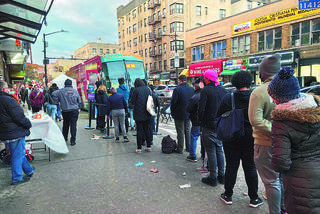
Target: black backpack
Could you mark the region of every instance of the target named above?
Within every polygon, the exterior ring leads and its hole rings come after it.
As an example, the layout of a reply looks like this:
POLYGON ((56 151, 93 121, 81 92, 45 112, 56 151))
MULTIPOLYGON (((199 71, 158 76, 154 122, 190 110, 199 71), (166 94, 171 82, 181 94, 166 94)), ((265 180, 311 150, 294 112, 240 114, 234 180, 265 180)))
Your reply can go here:
POLYGON ((169 154, 173 152, 177 147, 176 141, 171 138, 170 135, 166 135, 168 136, 163 137, 161 145, 162 145, 162 149, 161 147, 163 153, 169 154))

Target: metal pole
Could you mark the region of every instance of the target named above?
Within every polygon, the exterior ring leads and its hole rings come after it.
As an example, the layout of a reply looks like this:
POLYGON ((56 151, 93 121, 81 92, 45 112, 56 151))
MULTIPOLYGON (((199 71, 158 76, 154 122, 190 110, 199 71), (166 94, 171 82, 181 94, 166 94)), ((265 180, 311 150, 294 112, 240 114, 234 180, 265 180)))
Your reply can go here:
POLYGON ((106 135, 101 138, 106 139, 111 139, 115 137, 111 135, 110 137, 110 128, 109 123, 109 119, 107 116, 107 135, 106 135))
POLYGON ((43 33, 43 37, 44 49, 44 61, 43 61, 45 73, 45 86, 46 88, 48 83, 47 72, 47 66, 46 51, 46 41, 45 39, 46 35, 47 34, 43 33))
POLYGON ((156 125, 156 129, 154 133, 153 131, 153 135, 160 135, 162 134, 158 132, 159 125, 160 111, 160 106, 158 106, 157 117, 156 125))
MULTIPOLYGON (((177 53, 177 41, 176 36, 177 38, 176 29, 175 32, 175 53, 177 53)), ((174 68, 176 69, 176 83, 178 83, 178 67, 174 68)))
POLYGON ((89 111, 88 109, 89 113, 88 111, 89 115, 89 125, 84 128, 87 130, 91 130, 95 128, 91 127, 91 123, 92 109, 92 100, 89 100, 89 111))

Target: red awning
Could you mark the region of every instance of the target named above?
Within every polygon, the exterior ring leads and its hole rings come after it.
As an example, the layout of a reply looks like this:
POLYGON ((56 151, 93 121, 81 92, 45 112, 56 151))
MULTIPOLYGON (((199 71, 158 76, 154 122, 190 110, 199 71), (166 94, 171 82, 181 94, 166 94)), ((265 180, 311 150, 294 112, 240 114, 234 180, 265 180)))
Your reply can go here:
POLYGON ((218 75, 222 72, 223 68, 223 61, 226 61, 226 59, 222 59, 224 60, 219 60, 209 61, 192 64, 189 65, 189 76, 192 77, 197 77, 203 75, 203 73, 209 69, 213 69, 213 70, 217 71, 218 75))

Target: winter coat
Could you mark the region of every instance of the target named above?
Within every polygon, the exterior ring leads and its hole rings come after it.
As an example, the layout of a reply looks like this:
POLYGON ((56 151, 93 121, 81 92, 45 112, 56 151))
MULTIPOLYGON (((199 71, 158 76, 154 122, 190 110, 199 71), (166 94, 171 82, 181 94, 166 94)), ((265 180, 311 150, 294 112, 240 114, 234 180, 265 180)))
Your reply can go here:
POLYGON ((182 83, 173 90, 172 98, 171 103, 171 107, 170 105, 171 111, 171 115, 173 119, 178 120, 185 120, 189 119, 189 114, 187 111, 187 107, 189 100, 192 96, 194 93, 194 88, 190 86, 185 82, 183 83, 182 83))
POLYGON ((268 146, 272 145, 271 133, 271 129, 272 123, 270 113, 274 109, 276 105, 272 101, 272 100, 267 91, 268 86, 272 78, 269 78, 260 86, 253 90, 250 98, 249 107, 249 119, 251 124, 253 128, 253 136, 255 140, 254 143, 259 145, 268 146))
POLYGON ((77 90, 72 88, 72 86, 65 86, 65 88, 60 89, 52 93, 52 97, 54 101, 54 102, 58 103, 59 102, 60 103, 60 107, 63 112, 69 112, 80 109, 81 99, 79 94, 77 90))
MULTIPOLYGON (((320 96, 313 96, 318 106, 311 108, 297 108, 294 110, 289 110, 285 108, 280 108, 282 104, 276 107, 276 109, 272 111, 271 116, 273 120, 272 125, 272 166, 274 170, 281 173, 283 180, 285 191, 285 202, 288 213, 293 214, 316 213, 320 213, 320 141, 320 109, 319 105, 320 101, 320 96)), ((302 106, 301 103, 296 106, 302 106)))
POLYGON ((133 106, 133 116, 135 121, 146 121, 151 119, 151 117, 150 113, 146 110, 147 100, 149 95, 151 95, 151 90, 144 85, 140 85, 134 89, 131 99, 131 103, 133 106))
POLYGON ((4 141, 5 140, 10 140, 17 139, 22 137, 29 136, 30 134, 31 123, 28 118, 25 117, 24 112, 22 108, 15 99, 10 95, 4 92, 0 92, 0 140, 4 141))
POLYGON ((107 92, 105 92, 101 90, 100 89, 97 93, 96 98, 96 103, 100 104, 102 104, 97 106, 99 114, 99 116, 102 116, 107 115, 108 101, 108 97, 106 93, 107 92))
POLYGON ((44 100, 44 96, 42 92, 41 91, 35 92, 37 91, 32 91, 30 94, 29 99, 31 103, 32 106, 38 108, 40 108, 41 107, 44 100))
POLYGON ((157 113, 157 111, 160 106, 160 104, 158 96, 155 92, 152 92, 152 96, 154 104, 155 113, 157 113))
MULTIPOLYGON (((250 101, 251 90, 245 90, 241 91, 237 90, 234 92, 234 96, 235 108, 238 109, 242 109, 244 114, 244 125, 245 135, 236 139, 232 139, 229 143, 236 143, 240 142, 243 144, 247 144, 248 146, 250 143, 253 147, 254 138, 252 136, 252 127, 249 120, 248 115, 249 99, 250 101)), ((232 94, 228 93, 222 99, 219 105, 216 117, 219 117, 224 113, 232 110, 231 95, 232 94)))
POLYGON ((200 126, 200 123, 198 113, 198 109, 200 98, 201 89, 197 89, 194 94, 190 99, 187 106, 187 112, 191 115, 188 117, 190 117, 192 124, 192 126, 200 126))
POLYGON ((223 87, 219 86, 215 86, 215 82, 210 82, 212 83, 207 84, 202 90, 200 94, 200 98, 198 112, 200 122, 202 127, 206 127, 206 128, 215 130, 215 123, 216 115, 218 108, 219 104, 221 100, 227 92, 223 87))
POLYGON ((119 88, 117 88, 117 93, 123 95, 124 98, 127 104, 128 104, 129 97, 130 93, 128 86, 124 84, 120 85, 119 84, 119 88))
POLYGON ((108 107, 107 114, 109 115, 112 110, 117 110, 124 109, 127 114, 128 112, 127 104, 126 102, 123 96, 123 95, 117 93, 112 95, 108 98, 108 107))

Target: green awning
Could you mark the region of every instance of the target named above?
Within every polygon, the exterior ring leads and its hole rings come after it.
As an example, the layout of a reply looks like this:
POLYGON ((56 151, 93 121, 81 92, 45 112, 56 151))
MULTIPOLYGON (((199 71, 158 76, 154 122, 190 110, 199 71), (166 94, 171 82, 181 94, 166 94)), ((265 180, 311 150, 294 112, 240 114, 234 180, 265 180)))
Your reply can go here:
POLYGON ((242 69, 237 69, 233 70, 224 70, 220 73, 220 77, 222 75, 232 75, 241 70, 242 69))

